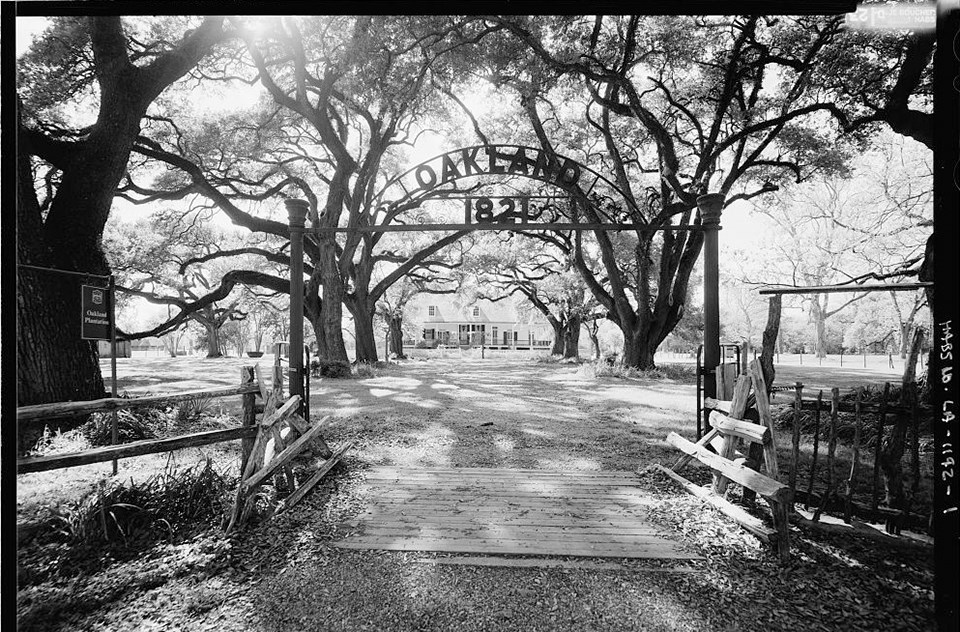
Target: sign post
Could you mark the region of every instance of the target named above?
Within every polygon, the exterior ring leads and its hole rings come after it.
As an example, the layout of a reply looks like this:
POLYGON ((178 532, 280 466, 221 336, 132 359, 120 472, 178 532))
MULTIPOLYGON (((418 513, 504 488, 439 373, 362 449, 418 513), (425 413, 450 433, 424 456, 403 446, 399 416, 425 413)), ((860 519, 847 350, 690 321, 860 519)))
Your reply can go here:
MULTIPOLYGON (((110 340, 111 354, 111 395, 114 399, 117 395, 116 372, 116 330, 114 301, 115 291, 115 277, 110 274, 108 288, 85 285, 81 285, 81 338, 91 340, 110 340)), ((114 409, 111 414, 111 443, 115 445, 118 441, 118 424, 117 413, 114 409)), ((118 460, 112 459, 112 472, 115 476, 118 472, 118 460)))

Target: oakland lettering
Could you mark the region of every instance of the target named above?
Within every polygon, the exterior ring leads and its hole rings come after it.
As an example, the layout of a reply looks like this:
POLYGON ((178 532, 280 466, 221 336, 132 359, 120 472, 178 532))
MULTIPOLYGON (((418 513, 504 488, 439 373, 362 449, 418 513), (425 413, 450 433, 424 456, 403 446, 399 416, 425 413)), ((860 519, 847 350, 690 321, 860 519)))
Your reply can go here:
POLYGON ((409 193, 425 193, 436 187, 464 177, 483 175, 520 175, 540 180, 563 187, 569 187, 577 184, 582 174, 580 166, 572 159, 553 160, 544 152, 537 149, 513 146, 488 145, 455 150, 432 159, 414 168, 411 173, 416 184, 409 193))

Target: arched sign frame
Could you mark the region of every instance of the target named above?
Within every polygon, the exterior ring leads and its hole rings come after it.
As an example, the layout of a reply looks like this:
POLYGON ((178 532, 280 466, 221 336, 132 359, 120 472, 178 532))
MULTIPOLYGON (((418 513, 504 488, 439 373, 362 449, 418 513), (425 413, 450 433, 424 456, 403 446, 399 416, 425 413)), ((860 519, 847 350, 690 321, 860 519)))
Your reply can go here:
MULTIPOLYGON (((541 181, 567 191, 580 200, 585 200, 600 182, 619 195, 632 211, 639 211, 629 197, 605 177, 588 167, 561 155, 519 145, 489 144, 456 149, 435 156, 392 179, 373 197, 374 209, 388 213, 384 224, 341 227, 314 227, 306 232, 344 232, 379 233, 399 231, 542 230, 704 231, 704 396, 716 397, 715 373, 720 361, 719 326, 719 276, 718 231, 724 199, 723 194, 707 194, 696 198, 701 214, 701 224, 688 226, 639 226, 635 223, 532 222, 526 221, 487 221, 458 224, 395 224, 389 214, 416 207, 422 202, 451 191, 437 191, 438 186, 464 178, 485 175, 521 176, 541 181), (398 186, 404 191, 398 200, 383 201, 384 196, 398 186), (585 191, 579 184, 586 172, 592 179, 585 191), (482 149, 486 157, 486 171, 478 160, 482 149), (513 154, 503 153, 500 148, 513 148, 513 154)), ((291 254, 302 245, 306 207, 296 210, 296 227, 293 208, 306 203, 289 199, 288 208, 291 212, 291 254)), ((302 322, 302 292, 291 294, 291 325, 296 312, 302 322)), ((302 256, 291 258, 291 284, 296 277, 302 282, 303 264, 302 256)), ((302 375, 302 358, 296 360, 291 356, 291 373, 302 375)), ((291 394, 296 380, 291 374, 291 394)))
MULTIPOLYGON (((426 232, 492 230, 613 230, 658 231, 703 231, 700 225, 679 226, 675 225, 649 226, 632 222, 535 221, 526 211, 528 200, 538 196, 522 195, 463 195, 463 190, 441 188, 462 179, 483 176, 525 177, 559 188, 581 203, 585 202, 599 184, 620 198, 630 211, 639 215, 639 209, 623 191, 607 178, 593 169, 568 157, 529 146, 509 144, 487 144, 459 148, 435 155, 391 179, 373 198, 372 205, 379 220, 366 225, 312 228, 310 232, 345 232, 378 233, 406 231, 426 232), (431 199, 438 200, 465 199, 464 223, 404 223, 396 221, 404 210, 411 210, 431 199), (470 215, 470 201, 513 198, 520 202, 498 214, 470 215), (401 193, 397 198, 387 200, 387 195, 394 192, 401 193)), ((476 208, 481 213, 490 211, 476 208)))

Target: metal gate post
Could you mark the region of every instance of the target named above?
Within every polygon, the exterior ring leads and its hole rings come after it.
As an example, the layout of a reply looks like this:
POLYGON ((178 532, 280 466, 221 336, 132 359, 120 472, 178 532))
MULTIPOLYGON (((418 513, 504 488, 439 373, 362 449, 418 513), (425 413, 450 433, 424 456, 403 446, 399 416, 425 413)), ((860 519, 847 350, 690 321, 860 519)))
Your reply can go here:
POLYGON ((288 383, 290 396, 298 395, 302 399, 297 413, 304 416, 304 389, 303 366, 304 362, 303 323, 303 237, 305 221, 309 206, 308 201, 297 199, 288 199, 284 201, 288 212, 290 235, 290 345, 288 383))
MULTIPOLYGON (((720 362, 719 299, 719 265, 718 234, 722 207, 725 199, 723 194, 714 193, 698 196, 697 202, 701 215, 701 224, 704 229, 704 362, 703 366, 704 378, 704 396, 716 398, 716 369, 720 362)), ((708 420, 705 426, 709 427, 708 420)))

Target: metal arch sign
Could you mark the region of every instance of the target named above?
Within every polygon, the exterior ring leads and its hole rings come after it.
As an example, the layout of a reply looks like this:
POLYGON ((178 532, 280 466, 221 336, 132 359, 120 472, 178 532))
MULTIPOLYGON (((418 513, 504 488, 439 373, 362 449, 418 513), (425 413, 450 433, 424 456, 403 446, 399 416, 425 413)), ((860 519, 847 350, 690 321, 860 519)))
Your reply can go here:
MULTIPOLYGON (((409 169, 389 181, 374 198, 374 205, 378 211, 388 214, 382 225, 319 229, 340 232, 354 231, 367 232, 457 230, 606 229, 644 229, 636 224, 565 222, 535 222, 536 217, 527 212, 529 199, 536 196, 513 195, 465 196, 464 224, 393 224, 391 215, 412 208, 429 199, 458 199, 455 194, 464 192, 452 186, 457 180, 480 176, 517 176, 540 181, 559 188, 576 198, 583 199, 590 195, 599 185, 620 197, 635 212, 637 207, 616 185, 594 170, 570 158, 531 147, 507 144, 488 144, 456 149, 433 157, 409 169), (505 211, 498 214, 490 213, 491 198, 499 200, 505 211), (391 192, 399 194, 394 200, 383 199, 391 192)), ((665 229, 687 230, 687 227, 665 227, 665 229)))
POLYGON ((388 182, 377 198, 382 198, 384 193, 395 187, 400 187, 405 195, 392 204, 398 204, 424 198, 438 187, 466 177, 486 175, 522 176, 554 185, 571 192, 589 195, 598 182, 602 182, 627 199, 619 189, 605 178, 588 167, 569 158, 559 155, 552 159, 547 153, 540 149, 516 145, 492 144, 456 149, 434 157, 412 168, 388 182), (585 189, 579 185, 587 181, 591 182, 585 189))
POLYGON ((560 197, 519 194, 499 195, 468 194, 468 190, 458 188, 453 184, 458 180, 483 176, 522 177, 540 181, 566 191, 570 202, 585 203, 598 186, 623 200, 632 212, 640 214, 635 204, 611 181, 591 168, 565 156, 526 146, 507 144, 485 144, 456 149, 435 156, 391 179, 373 198, 372 203, 377 218, 348 226, 325 226, 311 228, 310 233, 371 233, 493 230, 631 230, 639 232, 670 231, 703 232, 701 225, 649 225, 635 222, 623 223, 603 221, 584 222, 576 205, 562 218, 575 221, 559 221, 561 214, 555 213, 531 212, 530 202, 534 199, 554 199, 560 197), (418 208, 424 201, 461 199, 465 201, 464 223, 396 222, 402 212, 418 208), (499 200, 500 212, 494 213, 494 200, 499 200), (399 194, 395 199, 384 199, 392 191, 399 194))

